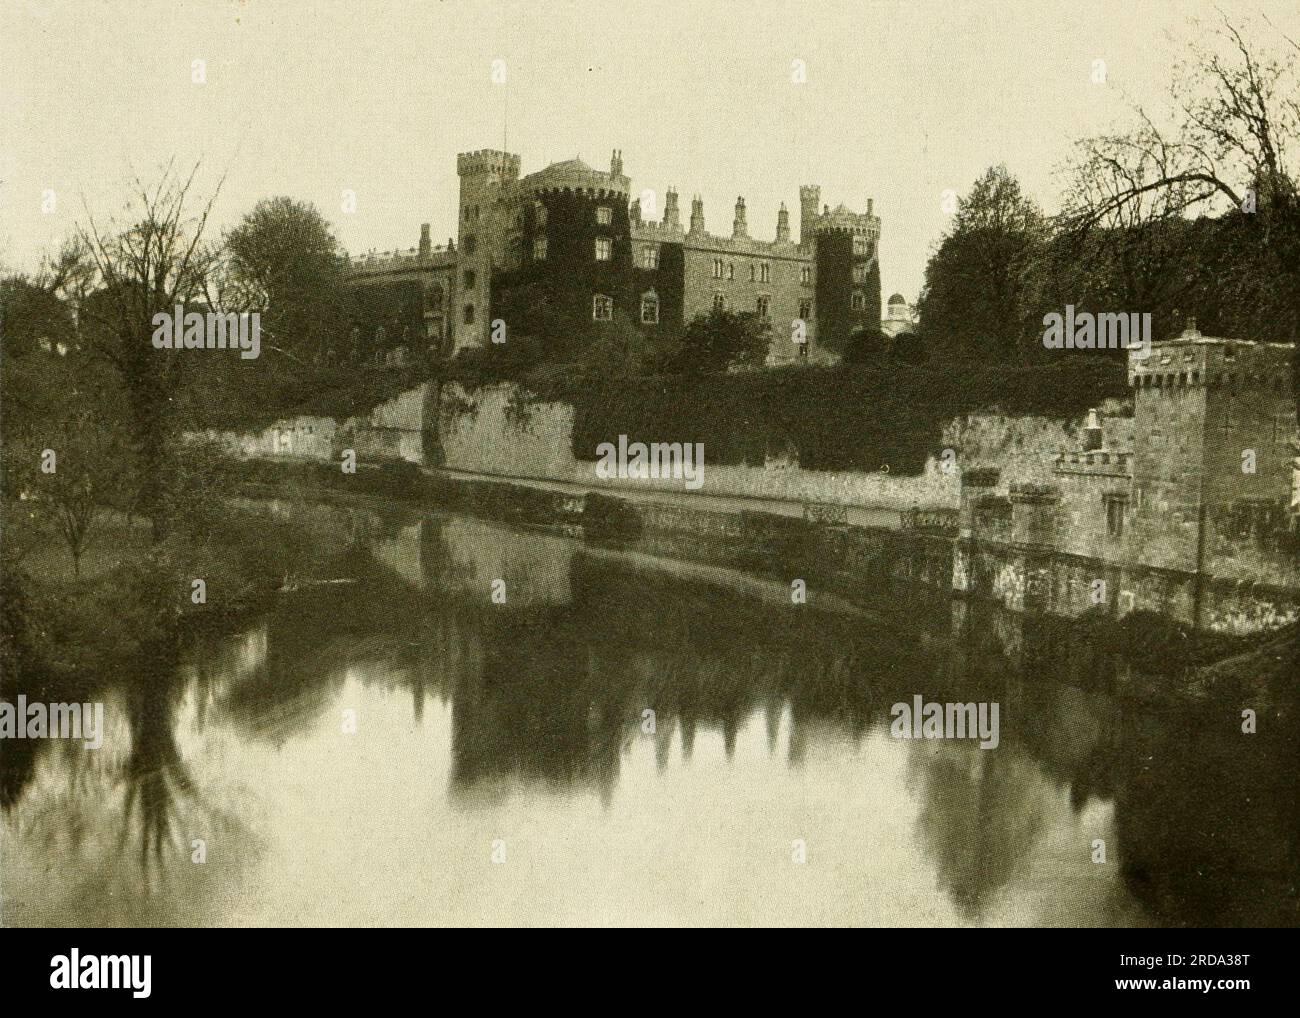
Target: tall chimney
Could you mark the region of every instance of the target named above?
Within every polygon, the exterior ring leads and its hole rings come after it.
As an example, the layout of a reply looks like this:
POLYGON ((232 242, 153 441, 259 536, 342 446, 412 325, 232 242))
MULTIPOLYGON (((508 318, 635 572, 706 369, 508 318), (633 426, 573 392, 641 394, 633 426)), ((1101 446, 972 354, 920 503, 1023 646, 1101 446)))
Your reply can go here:
POLYGON ((692 201, 692 210, 690 220, 690 233, 695 234, 702 234, 705 230, 703 206, 702 200, 697 194, 692 201))
POLYGON ((615 177, 619 177, 623 175, 623 163, 621 154, 621 150, 613 150, 611 161, 611 175, 615 177))
POLYGON ((800 187, 800 204, 801 208, 800 233, 800 245, 806 245, 811 244, 813 239, 813 227, 820 201, 820 185, 805 185, 800 187))
POLYGON ((783 201, 779 207, 776 236, 777 242, 788 242, 790 238, 789 213, 783 201))
POLYGON ((419 255, 422 259, 431 256, 431 243, 430 224, 426 223, 421 225, 419 245, 419 255))
POLYGON ((678 194, 675 189, 671 188, 666 192, 665 201, 665 206, 663 218, 663 225, 667 226, 676 227, 680 225, 680 218, 678 202, 678 194))
POLYGON ((746 209, 743 197, 738 197, 735 206, 735 217, 733 223, 733 237, 747 237, 746 209))

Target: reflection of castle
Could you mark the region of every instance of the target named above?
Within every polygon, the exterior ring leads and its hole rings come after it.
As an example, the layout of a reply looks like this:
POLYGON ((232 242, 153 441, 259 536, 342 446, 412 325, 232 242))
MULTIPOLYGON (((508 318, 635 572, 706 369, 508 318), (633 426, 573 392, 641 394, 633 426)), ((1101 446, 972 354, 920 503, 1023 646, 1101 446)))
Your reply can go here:
POLYGON ((953 579, 959 590, 989 594, 1011 606, 1075 614, 1099 602, 1118 612, 1148 608, 1209 628, 1242 631, 1266 628, 1300 616, 1300 535, 1289 507, 1296 414, 1289 381, 1292 346, 1204 337, 1192 327, 1175 339, 1154 345, 1148 358, 1129 357, 1129 379, 1134 395, 1133 417, 1104 419, 1092 410, 1078 450, 1059 453, 1049 485, 1013 485, 1006 495, 995 494, 997 471, 975 470, 963 475, 962 538, 953 579))
POLYGON ((573 158, 520 178, 520 155, 484 149, 458 156, 460 188, 457 240, 433 249, 427 224, 422 229, 420 246, 408 253, 355 259, 350 264, 353 285, 372 309, 353 337, 360 349, 393 359, 428 348, 441 353, 489 343, 494 320, 526 330, 532 322, 515 323, 508 290, 531 287, 551 311, 586 321, 625 320, 643 330, 678 330, 693 318, 716 309, 757 313, 771 322, 773 338, 769 361, 778 363, 837 354, 853 329, 879 320, 880 299, 877 257, 880 223, 869 202, 865 214, 824 206, 819 213, 820 187, 800 188, 800 236, 792 238, 788 212, 782 204, 773 241, 749 236, 744 198, 737 198, 730 236, 706 232, 702 199, 693 198, 688 225, 682 226, 678 192, 670 188, 663 196, 662 217, 657 219, 655 192, 643 191, 634 200, 619 151, 614 153, 607 173, 573 158), (803 322, 808 344, 793 342, 797 322, 803 322))

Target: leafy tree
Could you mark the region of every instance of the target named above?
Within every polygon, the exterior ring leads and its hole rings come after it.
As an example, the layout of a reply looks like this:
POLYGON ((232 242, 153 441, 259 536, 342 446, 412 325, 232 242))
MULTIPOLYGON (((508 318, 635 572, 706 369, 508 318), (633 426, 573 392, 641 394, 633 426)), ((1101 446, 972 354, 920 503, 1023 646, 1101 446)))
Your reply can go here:
POLYGON ((67 349, 75 344, 75 322, 71 311, 63 300, 50 288, 31 281, 21 276, 11 276, 0 281, 0 335, 6 356, 22 356, 41 350, 67 349))
POLYGON ((843 358, 844 363, 850 365, 878 365, 885 360, 889 343, 886 337, 878 327, 864 326, 853 333, 849 338, 843 358))
POLYGON ((771 330, 769 321, 755 313, 715 310, 707 315, 698 316, 687 325, 680 344, 668 357, 666 366, 672 373, 695 374, 721 372, 733 367, 761 367, 766 357, 771 343, 771 330))
POLYGON ((958 358, 984 358, 1006 362, 1023 346, 1031 270, 1047 236, 1046 224, 1037 204, 1023 195, 1019 184, 1004 165, 988 169, 959 202, 952 225, 927 265, 925 285, 918 303, 922 330, 927 340, 958 358))
POLYGON ((327 350, 336 349, 347 333, 349 315, 345 271, 338 258, 340 248, 328 222, 313 205, 283 196, 262 200, 226 236, 222 305, 234 310, 261 313, 263 349, 308 361, 319 361, 327 350))

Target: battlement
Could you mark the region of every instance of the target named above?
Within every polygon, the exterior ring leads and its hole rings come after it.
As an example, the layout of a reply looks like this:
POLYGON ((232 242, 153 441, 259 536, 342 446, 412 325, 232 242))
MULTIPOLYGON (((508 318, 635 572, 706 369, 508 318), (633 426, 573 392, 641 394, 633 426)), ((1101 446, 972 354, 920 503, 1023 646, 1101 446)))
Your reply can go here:
POLYGON ((480 175, 494 173, 505 179, 517 179, 521 169, 521 156, 500 150, 484 149, 457 155, 457 171, 460 176, 480 175))
POLYGON ((1131 465, 1132 453, 1128 452, 1100 449, 1089 451, 1058 452, 1053 468, 1054 473, 1065 474, 1120 477, 1125 478, 1131 477, 1131 465))
POLYGON ((1143 357, 1140 347, 1130 351, 1128 359, 1128 380, 1131 387, 1139 389, 1207 388, 1248 389, 1264 392, 1273 391, 1280 393, 1289 390, 1290 358, 1295 355, 1295 347, 1289 344, 1260 342, 1204 336, 1198 332, 1193 324, 1177 338, 1151 344, 1150 353, 1143 357))
POLYGON ((674 243, 683 243, 685 232, 680 224, 666 224, 659 222, 644 220, 632 220, 631 225, 631 236, 634 241, 652 241, 674 243))
POLYGON ((576 158, 553 164, 524 178, 522 184, 533 194, 552 192, 566 192, 597 197, 618 196, 626 199, 630 192, 630 180, 626 175, 597 170, 576 158))
MULTIPOLYGON (((805 231, 810 229, 813 234, 827 232, 838 232, 867 237, 874 241, 879 240, 881 220, 872 214, 872 203, 869 199, 867 212, 863 213, 854 213, 842 204, 833 210, 826 211, 813 217, 810 226, 805 226, 805 231)), ((801 187, 801 196, 808 189, 801 187)))
POLYGON ((705 232, 685 233, 684 245, 687 249, 747 256, 772 257, 811 262, 812 252, 788 240, 760 240, 746 236, 720 236, 705 232))
POLYGON ((428 254, 421 254, 417 248, 410 248, 405 251, 372 252, 355 256, 344 255, 342 259, 345 268, 355 275, 362 275, 385 272, 435 268, 452 265, 456 259, 455 247, 448 245, 442 245, 431 249, 428 254))

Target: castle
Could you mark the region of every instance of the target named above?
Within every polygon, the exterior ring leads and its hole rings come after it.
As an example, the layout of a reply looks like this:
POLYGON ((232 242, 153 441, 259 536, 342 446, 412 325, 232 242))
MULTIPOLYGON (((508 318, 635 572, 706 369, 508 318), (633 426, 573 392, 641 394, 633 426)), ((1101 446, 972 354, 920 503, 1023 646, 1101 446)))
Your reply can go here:
POLYGON ((775 238, 765 241, 749 236, 744 198, 737 198, 730 235, 707 232, 702 199, 693 198, 688 222, 683 226, 677 190, 665 191, 661 218, 653 218, 654 192, 644 190, 634 199, 619 150, 613 153, 608 171, 594 169, 579 159, 559 162, 521 178, 521 156, 494 149, 458 155, 459 197, 457 236, 435 249, 428 224, 422 226, 419 246, 405 253, 349 259, 350 284, 369 297, 367 316, 353 328, 353 345, 361 354, 397 361, 424 351, 442 356, 486 344, 515 328, 528 331, 511 292, 524 290, 559 315, 598 322, 623 319, 642 331, 678 332, 694 318, 715 309, 756 313, 772 325, 768 364, 835 360, 856 328, 880 323, 880 289, 877 257, 880 225, 869 200, 864 214, 820 205, 819 186, 800 187, 799 237, 792 236, 788 210, 781 204, 775 238))
POLYGON ((1150 356, 1129 355, 1128 376, 1133 395, 1133 416, 1105 417, 1091 410, 1077 449, 1060 452, 1053 466, 1051 483, 1016 483, 999 495, 999 470, 979 469, 963 472, 959 539, 954 568, 954 589, 992 598, 1014 609, 1073 615, 1101 606, 1118 615, 1137 609, 1153 610, 1199 627, 1244 632, 1294 620, 1300 612, 1300 519, 1291 500, 1300 475, 1296 451, 1296 407, 1290 384, 1292 345, 1205 337, 1191 325, 1180 337, 1153 344, 1150 356))

